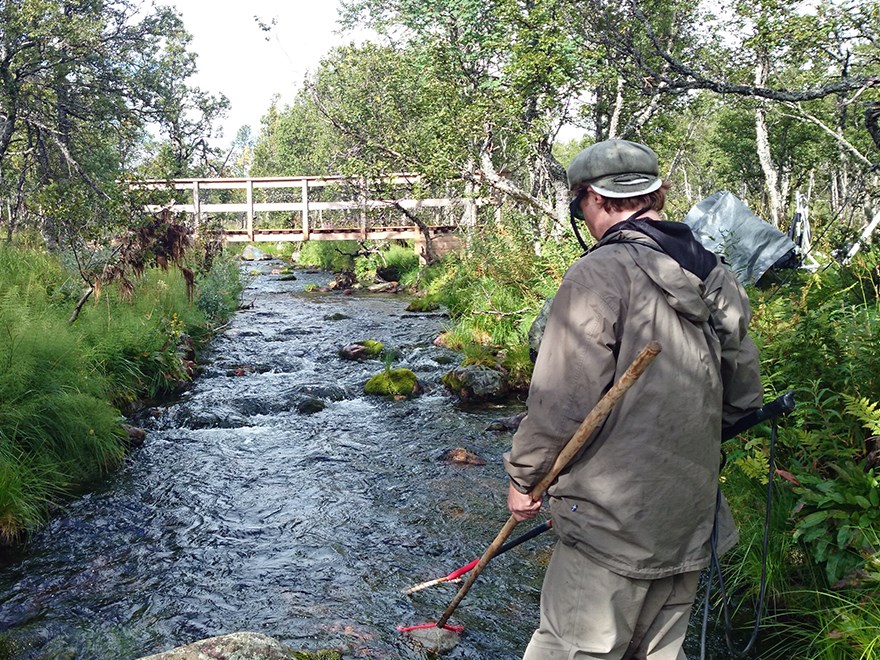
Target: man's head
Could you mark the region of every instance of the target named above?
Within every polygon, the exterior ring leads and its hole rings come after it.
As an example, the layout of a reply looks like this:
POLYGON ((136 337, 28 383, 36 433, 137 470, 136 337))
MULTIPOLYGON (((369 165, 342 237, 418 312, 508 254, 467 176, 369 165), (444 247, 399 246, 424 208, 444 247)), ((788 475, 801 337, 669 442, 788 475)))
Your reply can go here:
POLYGON ((647 146, 625 140, 607 140, 593 145, 583 150, 574 158, 567 171, 569 187, 575 198, 582 197, 588 189, 605 198, 604 205, 608 211, 635 209, 649 207, 659 211, 664 207, 666 185, 660 180, 657 154, 647 146))

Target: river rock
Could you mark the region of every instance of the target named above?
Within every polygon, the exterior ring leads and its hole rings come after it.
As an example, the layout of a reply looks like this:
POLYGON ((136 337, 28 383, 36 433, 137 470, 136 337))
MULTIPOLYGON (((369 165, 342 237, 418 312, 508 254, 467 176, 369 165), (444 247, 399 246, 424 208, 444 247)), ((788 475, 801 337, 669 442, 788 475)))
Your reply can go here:
POLYGON ((384 349, 384 345, 380 342, 371 340, 363 340, 348 345, 339 350, 339 354, 342 359, 360 361, 375 357, 381 354, 384 349))
POLYGON ((385 282, 371 285, 367 287, 367 291, 374 293, 396 293, 398 290, 398 282, 385 282))
POLYGON ((405 368, 388 369, 370 378, 364 386, 364 394, 408 398, 417 395, 423 390, 414 372, 405 368))
POLYGON ((334 277, 334 281, 328 285, 331 289, 338 290, 344 290, 351 289, 357 281, 353 272, 349 271, 341 271, 343 272, 336 273, 334 277))
POLYGON ((303 395, 333 401, 340 401, 345 400, 349 396, 345 388, 336 384, 320 383, 302 383, 294 386, 285 391, 290 395, 297 396, 303 395))
POLYGON ((130 448, 135 448, 143 446, 146 438, 146 431, 142 428, 126 424, 123 424, 122 427, 126 434, 126 435, 123 441, 126 446, 130 448))
POLYGON ((494 369, 481 365, 468 365, 455 368, 443 376, 442 382, 448 389, 463 399, 474 402, 490 401, 506 396, 508 389, 507 381, 504 374, 494 369))
POLYGON ((271 260, 272 256, 253 246, 249 245, 243 249, 239 259, 246 261, 256 261, 271 260))
POLYGON ((292 649, 285 646, 275 639, 264 634, 251 632, 238 632, 205 639, 160 653, 142 657, 138 660, 289 660, 296 657, 292 649))
POLYGON ((461 447, 450 450, 445 456, 444 459, 449 463, 464 465, 484 465, 487 463, 483 459, 473 452, 461 447))
POLYGON ((297 403, 297 411, 303 414, 312 414, 323 411, 326 405, 323 400, 315 397, 306 396, 297 403))
POLYGON ((526 412, 522 412, 508 417, 497 419, 490 423, 486 430, 488 431, 509 432, 516 432, 518 429, 521 422, 526 415, 526 412))
POLYGON ((428 312, 432 312, 440 309, 440 304, 427 297, 422 297, 420 298, 414 298, 404 310, 408 312, 419 312, 423 313, 428 312))
POLYGON ((228 406, 216 406, 205 409, 195 410, 186 405, 179 408, 174 415, 175 422, 181 427, 193 429, 216 428, 240 428, 248 425, 245 417, 236 410, 228 406))
POLYGON ((397 282, 400 278, 400 273, 398 267, 393 266, 376 267, 376 277, 385 282, 397 282))

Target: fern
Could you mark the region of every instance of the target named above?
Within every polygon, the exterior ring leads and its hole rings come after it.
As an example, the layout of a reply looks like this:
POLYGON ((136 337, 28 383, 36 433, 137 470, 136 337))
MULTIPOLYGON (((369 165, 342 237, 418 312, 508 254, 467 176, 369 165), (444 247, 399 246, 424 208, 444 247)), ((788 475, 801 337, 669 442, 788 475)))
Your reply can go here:
POLYGON ((857 418, 872 435, 880 435, 880 404, 870 401, 865 397, 857 397, 844 394, 842 397, 845 403, 845 412, 857 418))

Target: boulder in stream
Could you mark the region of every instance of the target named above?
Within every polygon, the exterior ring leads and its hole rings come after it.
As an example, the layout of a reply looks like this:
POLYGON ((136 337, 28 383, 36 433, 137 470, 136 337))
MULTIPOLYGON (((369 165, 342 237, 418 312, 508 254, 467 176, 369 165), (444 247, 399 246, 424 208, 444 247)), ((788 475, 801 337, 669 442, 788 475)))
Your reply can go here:
POLYGON ((371 285, 367 287, 367 291, 373 293, 394 293, 398 292, 399 288, 398 284, 395 280, 391 282, 384 282, 371 285))
POLYGON ((405 311, 410 312, 432 312, 440 309, 440 305, 431 297, 426 296, 424 297, 418 297, 413 299, 406 308, 405 311))
POLYGON ((249 245, 242 250, 242 252, 239 259, 246 261, 256 261, 271 260, 273 257, 269 254, 253 246, 249 245))
POLYGON ((441 380, 446 387, 461 398, 474 402, 479 402, 495 400, 504 397, 508 391, 508 384, 505 374, 497 370, 481 365, 458 366, 445 374, 441 380))
POLYGON ((486 431, 509 432, 516 432, 518 429, 520 424, 526 415, 526 412, 522 412, 508 417, 496 419, 488 425, 486 431))
POLYGON ((325 402, 321 399, 316 397, 306 396, 297 403, 297 411, 303 414, 312 414, 323 411, 326 406, 325 402))
POLYGON ((339 350, 339 356, 344 359, 359 361, 379 356, 384 349, 384 345, 380 342, 372 340, 362 340, 348 345, 339 350))
POLYGON ((464 448, 460 447, 448 451, 444 458, 446 462, 461 465, 485 465, 487 462, 475 453, 464 448))
POLYGON ((420 393, 422 388, 414 372, 404 368, 388 369, 374 376, 368 380, 364 387, 365 394, 397 397, 397 396, 409 398, 420 393))
POLYGON ((287 660, 300 657, 310 657, 298 654, 275 639, 264 634, 251 632, 238 632, 209 638, 162 652, 140 658, 140 660, 287 660))

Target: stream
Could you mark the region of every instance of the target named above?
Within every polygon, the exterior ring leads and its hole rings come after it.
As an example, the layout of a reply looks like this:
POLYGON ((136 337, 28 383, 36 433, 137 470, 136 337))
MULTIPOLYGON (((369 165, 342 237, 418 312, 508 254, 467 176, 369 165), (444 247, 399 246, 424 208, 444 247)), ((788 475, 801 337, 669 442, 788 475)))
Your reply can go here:
MULTIPOLYGON (((409 297, 399 294, 321 294, 306 289, 327 283, 330 274, 298 272, 291 282, 271 273, 278 261, 246 265, 263 273, 250 277, 241 310, 201 357, 202 373, 183 397, 134 421, 148 430, 145 444, 131 453, 124 466, 84 496, 66 503, 64 510, 0 567, 0 628, 12 658, 132 659, 223 633, 251 631, 267 634, 298 650, 339 649, 345 657, 426 658, 425 652, 395 627, 437 620, 451 601, 459 585, 442 584, 407 597, 402 589, 444 575, 482 554, 507 519, 506 480, 500 458, 510 443, 511 432, 488 430, 495 421, 524 411, 523 402, 465 407, 447 392, 439 380, 462 356, 432 343, 450 321, 441 313, 406 313, 409 297), (401 401, 363 395, 363 383, 385 367, 380 360, 353 362, 339 358, 339 348, 361 339, 376 339, 398 354, 393 366, 413 369, 425 391, 417 398, 401 401), (486 465, 456 465, 444 460, 447 451, 462 446, 486 460, 486 465), (303 404, 324 404, 318 412, 303 404)), ((537 624, 541 580, 554 538, 551 531, 491 561, 451 619, 466 627, 459 644, 443 657, 499 660, 519 658, 537 624)), ((697 633, 688 642, 689 655, 699 654, 697 633)))

